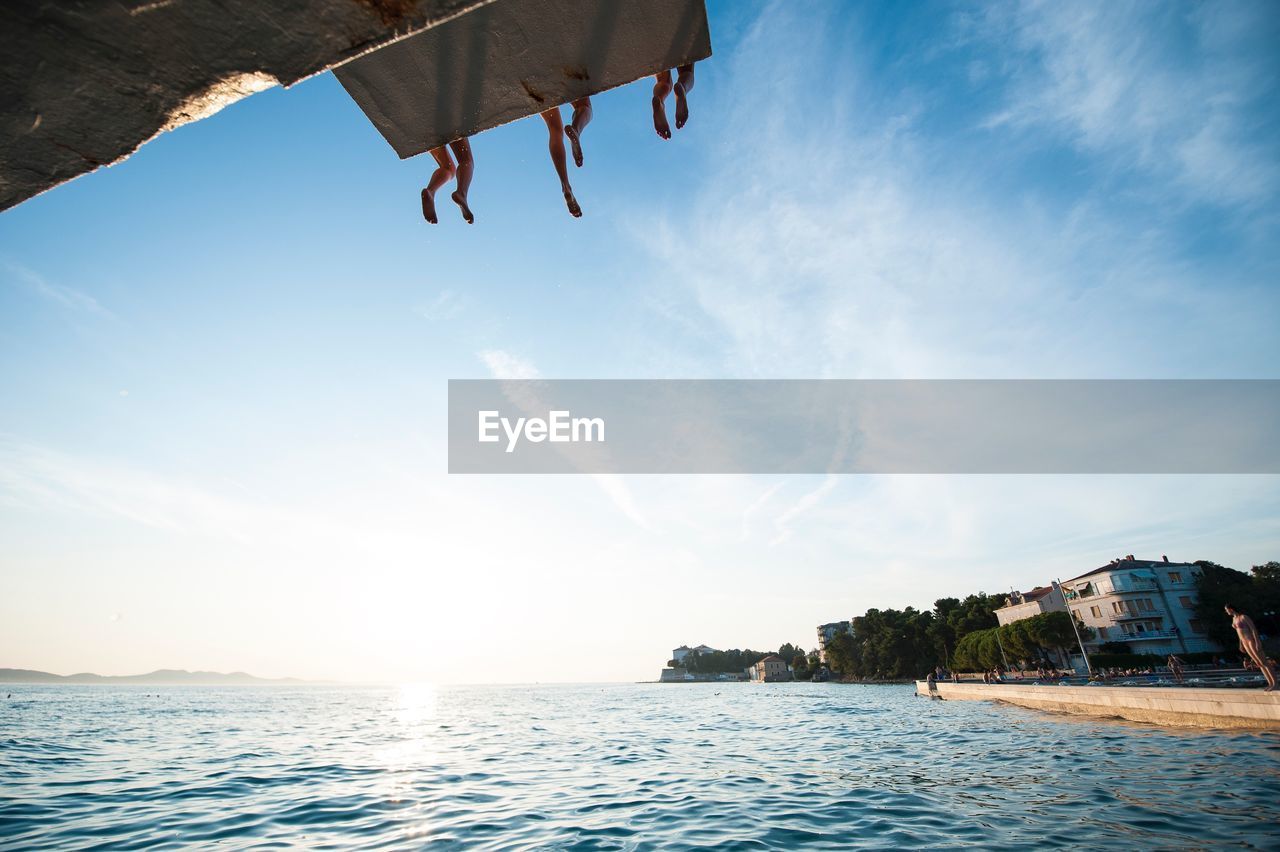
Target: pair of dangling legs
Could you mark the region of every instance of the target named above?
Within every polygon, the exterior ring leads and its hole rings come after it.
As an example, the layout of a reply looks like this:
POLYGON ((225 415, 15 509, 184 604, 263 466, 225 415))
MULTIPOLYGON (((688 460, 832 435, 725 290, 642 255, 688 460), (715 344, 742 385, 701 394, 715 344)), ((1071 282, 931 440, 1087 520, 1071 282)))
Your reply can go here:
POLYGON ((548 149, 557 174, 569 213, 576 218, 582 215, 581 209, 574 196, 568 175, 566 152, 564 142, 566 137, 570 140, 575 166, 582 167, 583 157, 581 146, 581 136, 592 117, 592 109, 589 97, 572 101, 573 111, 571 122, 567 127, 563 124, 559 107, 554 107, 541 113, 549 131, 548 149))
POLYGON ((430 150, 438 165, 429 180, 427 187, 422 190, 422 208, 424 217, 430 224, 438 224, 438 219, 434 201, 435 195, 439 188, 456 177, 457 187, 450 197, 459 207, 463 217, 469 225, 474 222, 474 217, 468 205, 467 195, 474 170, 474 162, 468 139, 464 138, 430 150), (457 159, 456 167, 450 155, 450 148, 457 159))
POLYGON ((678 68, 678 76, 673 84, 671 70, 666 70, 656 75, 652 101, 654 126, 656 132, 663 139, 670 139, 672 135, 665 112, 665 99, 674 91, 676 99, 676 129, 682 129, 688 119, 689 113, 687 97, 694 87, 694 67, 692 63, 678 68))

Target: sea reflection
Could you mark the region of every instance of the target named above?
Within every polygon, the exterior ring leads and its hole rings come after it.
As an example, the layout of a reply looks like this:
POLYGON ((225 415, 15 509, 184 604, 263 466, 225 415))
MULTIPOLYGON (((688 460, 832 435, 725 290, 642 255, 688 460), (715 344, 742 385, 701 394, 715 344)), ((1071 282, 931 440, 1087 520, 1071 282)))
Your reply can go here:
POLYGON ((1020 849, 1033 837, 1040 845, 1098 848, 1244 846, 1275 848, 1280 788, 1280 737, 1269 733, 1190 731, 1058 716, 1013 707, 916 699, 911 688, 809 684, 623 685, 563 687, 453 687, 413 684, 388 688, 209 688, 19 687, 0 712, 4 747, 0 751, 0 845, 70 848, 162 844, 287 844, 307 847, 676 848, 715 845, 746 848, 948 846, 1020 849))

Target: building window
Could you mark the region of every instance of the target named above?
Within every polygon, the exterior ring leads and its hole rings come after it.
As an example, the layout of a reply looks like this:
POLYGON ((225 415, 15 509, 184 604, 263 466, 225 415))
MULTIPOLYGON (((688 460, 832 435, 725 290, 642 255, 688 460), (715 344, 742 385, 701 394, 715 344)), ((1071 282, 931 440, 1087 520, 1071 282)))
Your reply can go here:
POLYGON ((1142 611, 1149 612, 1154 610, 1151 599, 1144 598, 1142 599, 1138 599, 1138 609, 1142 611))
POLYGON ((1185 596, 1180 596, 1179 600, 1182 607, 1188 609, 1194 609, 1194 603, 1191 597, 1183 595, 1185 596))
POLYGON ((1170 571, 1168 575, 1170 582, 1174 584, 1178 584, 1182 582, 1181 572, 1174 572, 1170 571))
POLYGON ((1193 633, 1200 634, 1204 634, 1204 626, 1202 621, 1198 619, 1192 619, 1189 624, 1190 628, 1193 633))
POLYGON ((1101 618, 1102 614, 1101 607, 1096 605, 1095 605, 1090 608, 1090 610, 1092 617, 1097 618, 1101 618))
POLYGON ((1111 604, 1114 614, 1124 614, 1125 610, 1124 601, 1116 601, 1111 604))

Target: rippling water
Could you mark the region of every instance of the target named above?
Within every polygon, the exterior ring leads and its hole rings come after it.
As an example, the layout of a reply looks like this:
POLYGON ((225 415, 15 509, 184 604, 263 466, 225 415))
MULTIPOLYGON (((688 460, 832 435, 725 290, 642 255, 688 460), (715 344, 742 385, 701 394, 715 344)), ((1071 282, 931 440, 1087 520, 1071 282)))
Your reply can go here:
POLYGON ((1189 732, 1083 720, 973 702, 928 702, 902 686, 708 684, 402 688, 200 688, 16 686, 0 709, 0 846, 74 848, 179 845, 351 847, 577 848, 581 849, 845 847, 849 845, 1024 848, 1029 844, 1099 848, 1240 846, 1276 849, 1280 841, 1280 736, 1265 733, 1189 732))

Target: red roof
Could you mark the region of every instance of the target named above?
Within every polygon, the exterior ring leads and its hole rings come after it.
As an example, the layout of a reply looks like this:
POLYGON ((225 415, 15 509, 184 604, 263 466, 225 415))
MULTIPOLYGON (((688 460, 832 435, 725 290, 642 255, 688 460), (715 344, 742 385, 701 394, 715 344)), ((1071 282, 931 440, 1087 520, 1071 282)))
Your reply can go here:
POLYGON ((760 660, 763 662, 786 662, 776 654, 772 654, 760 660))

